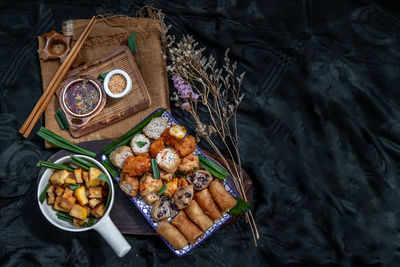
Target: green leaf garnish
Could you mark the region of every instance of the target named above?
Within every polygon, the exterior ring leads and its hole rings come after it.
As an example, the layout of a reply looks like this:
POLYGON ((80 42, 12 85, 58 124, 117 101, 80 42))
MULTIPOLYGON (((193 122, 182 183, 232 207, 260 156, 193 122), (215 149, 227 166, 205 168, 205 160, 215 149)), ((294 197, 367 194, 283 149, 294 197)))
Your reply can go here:
POLYGON ((133 31, 129 37, 128 38, 128 46, 131 52, 133 53, 137 51, 136 38, 136 31, 133 31))
POLYGON ((157 163, 155 159, 151 159, 151 163, 153 172, 154 179, 156 179, 160 178, 160 175, 157 163))
POLYGON ((141 148, 147 144, 147 142, 139 141, 137 141, 136 144, 141 148))
POLYGON ((100 82, 104 82, 106 75, 107 77, 108 71, 107 73, 103 73, 98 75, 97 78, 100 82))
POLYGON ((165 190, 166 190, 167 186, 168 185, 164 184, 157 193, 158 195, 162 195, 165 190))
POLYGON ((236 215, 245 213, 253 208, 251 204, 240 198, 236 197, 234 197, 236 201, 237 202, 235 206, 228 211, 228 214, 232 215, 236 215))
POLYGON ((69 124, 67 119, 64 113, 61 108, 58 108, 58 109, 54 115, 57 122, 62 130, 65 130, 69 128, 69 124))
POLYGON ((39 199, 41 203, 46 199, 47 195, 47 191, 51 184, 49 183, 48 183, 41 193, 39 199))
POLYGON ((44 127, 41 127, 37 134, 38 135, 49 142, 57 146, 66 150, 85 155, 93 158, 96 157, 96 154, 88 150, 82 148, 71 142, 56 134, 50 130, 44 127))
POLYGON ((111 189, 110 180, 109 180, 107 175, 103 173, 101 173, 98 177, 98 179, 104 181, 108 184, 109 188, 109 190, 105 206, 107 207, 110 201, 111 197, 111 189))
POLYGON ((111 164, 108 160, 104 160, 102 163, 102 164, 107 170, 113 178, 116 178, 119 174, 119 173, 111 164))
POLYGON ((71 222, 73 222, 73 217, 66 213, 58 211, 56 214, 58 218, 59 219, 69 222, 73 223, 71 222))
POLYGON ((81 186, 79 185, 75 185, 71 184, 70 186, 69 184, 69 188, 73 190, 75 190, 79 188, 81 186))
POLYGON ((98 177, 99 180, 103 180, 104 181, 108 184, 110 185, 110 182, 107 175, 103 173, 101 173, 98 177))
POLYGON ((42 161, 42 160, 37 163, 37 165, 38 167, 51 168, 51 169, 62 170, 74 171, 74 169, 68 166, 60 164, 52 163, 53 162, 42 161))
POLYGON ((83 224, 84 227, 89 227, 93 225, 94 225, 95 221, 94 218, 90 217, 89 217, 88 221, 83 224))

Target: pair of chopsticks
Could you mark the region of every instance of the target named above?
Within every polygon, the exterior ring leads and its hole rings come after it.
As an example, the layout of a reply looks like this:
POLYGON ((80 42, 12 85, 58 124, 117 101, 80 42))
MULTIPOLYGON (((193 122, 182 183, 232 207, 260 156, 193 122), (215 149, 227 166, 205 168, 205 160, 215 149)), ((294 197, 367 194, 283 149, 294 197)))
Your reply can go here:
POLYGON ((45 110, 49 102, 63 80, 77 56, 87 38, 89 34, 97 21, 94 15, 69 53, 64 61, 59 68, 45 91, 36 104, 34 108, 18 132, 24 136, 22 137, 27 138, 45 110))

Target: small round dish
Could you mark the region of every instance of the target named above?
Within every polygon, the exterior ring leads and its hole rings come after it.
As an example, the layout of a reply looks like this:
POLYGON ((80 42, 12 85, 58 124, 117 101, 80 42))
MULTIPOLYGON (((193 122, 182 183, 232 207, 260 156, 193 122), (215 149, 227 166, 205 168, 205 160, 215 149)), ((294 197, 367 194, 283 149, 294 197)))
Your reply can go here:
POLYGON ((67 82, 61 91, 59 98, 59 102, 62 109, 65 114, 70 125, 77 128, 81 127, 90 121, 89 120, 95 116, 104 108, 106 100, 104 89, 100 81, 90 76, 78 77, 80 78, 75 77, 67 82))
POLYGON ((128 74, 124 71, 120 69, 115 69, 107 74, 104 80, 104 89, 108 96, 109 96, 112 98, 121 98, 125 96, 131 91, 132 87, 132 81, 128 74), (122 75, 125 79, 126 83, 125 89, 120 93, 113 93, 110 88, 110 81, 112 77, 113 76, 117 74, 118 74, 122 75))

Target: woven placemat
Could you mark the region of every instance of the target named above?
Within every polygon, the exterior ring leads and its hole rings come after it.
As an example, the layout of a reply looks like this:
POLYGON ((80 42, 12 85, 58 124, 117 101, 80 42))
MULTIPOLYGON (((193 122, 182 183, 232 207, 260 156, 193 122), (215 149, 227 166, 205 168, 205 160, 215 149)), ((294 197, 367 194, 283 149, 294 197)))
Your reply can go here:
MULTIPOLYGON (((87 141, 111 139, 119 137, 142 120, 153 111, 158 108, 163 108, 170 109, 169 102, 169 93, 165 59, 162 56, 161 28, 157 20, 145 18, 115 17, 97 22, 84 45, 79 55, 86 62, 94 61, 122 45, 127 44, 127 39, 132 31, 136 31, 137 47, 137 51, 133 55, 150 95, 151 103, 150 107, 109 126, 84 136, 78 138, 74 138, 70 135, 69 131, 61 130, 54 117, 55 112, 59 106, 56 96, 52 98, 45 112, 45 127, 60 135, 66 139, 76 143, 87 141)), ((90 20, 70 20, 64 23, 63 30, 65 34, 72 35, 72 45, 77 40, 87 24, 90 20)), ((40 60, 42 80, 44 91, 60 65, 59 61, 50 61, 44 62, 40 60)), ((45 41, 45 37, 39 36, 39 51, 44 47, 45 41)), ((53 147, 50 143, 46 142, 46 148, 53 147)))

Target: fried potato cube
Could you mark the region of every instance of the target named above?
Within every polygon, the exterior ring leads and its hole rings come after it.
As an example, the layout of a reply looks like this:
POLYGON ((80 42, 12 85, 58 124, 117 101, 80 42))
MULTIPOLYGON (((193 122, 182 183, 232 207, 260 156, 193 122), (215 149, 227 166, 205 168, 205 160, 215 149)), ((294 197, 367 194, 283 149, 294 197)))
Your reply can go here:
POLYGON ((102 198, 102 187, 90 187, 89 190, 90 193, 89 198, 102 198))
POLYGON ((91 214, 97 218, 102 217, 104 214, 106 210, 106 209, 103 203, 102 203, 98 205, 92 210, 91 214))
POLYGON ((92 209, 92 208, 88 206, 84 206, 85 209, 86 207, 87 213, 88 214, 90 214, 92 209))
POLYGON ((66 187, 64 191, 63 197, 64 196, 68 196, 66 195, 73 196, 74 192, 74 190, 73 190, 68 187, 66 187))
POLYGON ((85 220, 87 216, 87 209, 83 207, 78 204, 74 204, 69 214, 71 216, 81 220, 85 220))
POLYGON ((80 184, 83 183, 82 174, 82 169, 78 168, 79 169, 75 169, 74 172, 75 180, 76 178, 76 183, 80 184))
POLYGON ((61 198, 62 198, 61 196, 57 196, 56 198, 53 206, 54 210, 59 211, 67 212, 69 211, 65 209, 60 206, 61 198))
POLYGON ((63 208, 68 211, 70 211, 75 204, 76 202, 76 198, 71 195, 65 195, 65 194, 61 197, 60 206, 63 208))
POLYGON ((48 189, 47 190, 47 196, 50 197, 54 197, 55 195, 55 189, 54 185, 50 185, 48 189))
POLYGON ((82 178, 84 182, 86 188, 89 188, 89 173, 86 171, 82 171, 82 178))
POLYGON ((86 195, 86 191, 84 186, 82 186, 77 189, 76 189, 74 194, 80 205, 84 206, 84 205, 88 204, 88 199, 86 195))
POLYGON ((65 184, 66 179, 70 176, 71 173, 69 171, 65 170, 56 170, 50 178, 51 183, 57 186, 61 186, 61 185, 65 184))
POLYGON ((76 180, 71 178, 67 178, 66 180, 66 184, 76 184, 76 180))
POLYGON ((53 195, 52 197, 48 197, 47 200, 47 204, 49 205, 53 205, 55 202, 55 198, 53 195))
POLYGON ((62 196, 64 192, 64 188, 63 188, 60 186, 56 188, 56 196, 62 197, 60 196, 62 196))
POLYGON ((89 205, 92 209, 93 208, 98 205, 101 201, 100 199, 94 198, 92 199, 90 199, 89 201, 89 205))
POLYGON ((99 169, 91 167, 90 166, 89 175, 89 187, 96 187, 100 185, 101 185, 101 180, 99 179, 98 178, 99 175, 103 173, 99 170, 99 169))
POLYGON ((82 227, 84 223, 84 220, 76 219, 78 218, 73 218, 73 224, 78 227, 82 227))
POLYGON ((173 179, 165 184, 166 186, 166 188, 162 195, 165 195, 171 197, 173 196, 178 187, 179 178, 174 178, 173 179))

